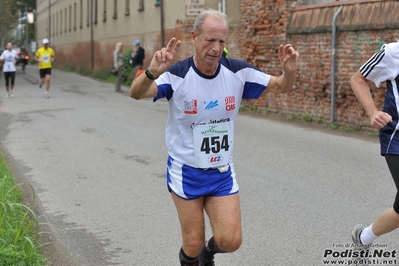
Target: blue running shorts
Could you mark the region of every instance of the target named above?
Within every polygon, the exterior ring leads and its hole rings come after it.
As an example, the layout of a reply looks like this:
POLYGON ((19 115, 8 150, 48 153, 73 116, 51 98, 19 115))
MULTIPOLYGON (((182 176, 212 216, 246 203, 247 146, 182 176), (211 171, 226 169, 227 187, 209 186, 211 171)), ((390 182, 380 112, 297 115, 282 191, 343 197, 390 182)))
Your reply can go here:
POLYGON ((229 168, 226 172, 221 173, 218 169, 211 168, 207 169, 196 168, 180 163, 169 156, 167 164, 167 171, 166 175, 167 179, 167 184, 169 191, 174 193, 180 197, 186 199, 195 199, 204 196, 225 196, 238 193, 239 187, 236 181, 233 163, 230 163, 229 168))

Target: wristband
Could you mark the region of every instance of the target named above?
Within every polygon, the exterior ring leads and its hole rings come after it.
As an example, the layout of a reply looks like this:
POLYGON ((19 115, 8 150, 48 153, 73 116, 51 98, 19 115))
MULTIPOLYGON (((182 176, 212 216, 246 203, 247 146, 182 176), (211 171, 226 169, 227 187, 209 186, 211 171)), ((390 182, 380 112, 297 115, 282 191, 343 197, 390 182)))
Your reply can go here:
POLYGON ((145 72, 145 76, 146 75, 148 79, 153 80, 157 79, 159 77, 155 77, 149 72, 149 68, 148 66, 145 72))

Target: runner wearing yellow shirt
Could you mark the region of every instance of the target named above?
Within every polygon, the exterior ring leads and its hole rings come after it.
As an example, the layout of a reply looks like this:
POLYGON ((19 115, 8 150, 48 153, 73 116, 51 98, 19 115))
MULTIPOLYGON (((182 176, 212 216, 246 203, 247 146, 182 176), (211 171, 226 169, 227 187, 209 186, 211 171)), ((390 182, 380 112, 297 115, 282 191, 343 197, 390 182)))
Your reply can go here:
POLYGON ((39 64, 40 80, 39 87, 40 89, 45 82, 46 84, 45 98, 49 98, 49 94, 48 94, 50 86, 50 81, 52 66, 52 62, 53 62, 55 58, 55 54, 54 50, 50 47, 49 46, 49 40, 46 38, 42 40, 43 46, 35 52, 35 59, 39 64))

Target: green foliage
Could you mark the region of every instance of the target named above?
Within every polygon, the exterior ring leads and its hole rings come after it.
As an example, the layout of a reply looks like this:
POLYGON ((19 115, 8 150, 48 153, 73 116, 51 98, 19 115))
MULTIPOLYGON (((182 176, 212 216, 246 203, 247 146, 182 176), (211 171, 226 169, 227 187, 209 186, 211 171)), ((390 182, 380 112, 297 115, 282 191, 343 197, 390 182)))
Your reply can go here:
MULTIPOLYGON (((36 1, 26 0, 0 0, 1 5, 0 12, 0 35, 6 39, 4 39, 5 43, 11 42, 15 45, 21 45, 22 41, 26 39, 26 29, 24 28, 22 33, 21 40, 14 40, 11 33, 11 30, 17 27, 18 20, 20 16, 26 18, 25 12, 32 12, 36 7, 36 1)), ((34 37, 35 28, 35 24, 28 24, 29 37, 32 38, 34 37)), ((21 22, 25 25, 25 21, 21 22)))
POLYGON ((109 78, 107 77, 114 76, 110 73, 110 69, 108 68, 101 68, 101 69, 93 71, 91 76, 96 79, 99 80, 106 80, 109 78))
POLYGON ((116 83, 116 77, 112 75, 107 76, 104 80, 105 81, 109 83, 116 83))
POLYGON ((373 136, 379 136, 379 130, 375 129, 373 131, 372 129, 369 133, 368 131, 368 135, 373 136))
POLYGON ((16 185, 7 168, 4 160, 0 157, 0 244, 0 265, 8 266, 37 266, 48 265, 47 260, 41 255, 40 251, 41 246, 38 240, 39 223, 35 213, 28 207, 20 203, 22 196, 22 192, 19 186, 16 185))
POLYGON ((76 67, 73 65, 66 65, 62 67, 61 66, 61 70, 68 72, 74 72, 76 71, 76 67))
POLYGON ((303 114, 302 117, 303 121, 309 123, 313 122, 313 116, 305 114, 303 114))
POLYGON ((129 85, 133 82, 131 81, 135 78, 132 75, 132 70, 133 70, 129 62, 132 54, 132 50, 128 50, 123 53, 124 70, 122 76, 122 84, 127 85, 129 85))
POLYGON ((363 126, 357 125, 349 126, 343 125, 335 121, 330 125, 331 129, 338 129, 347 132, 357 132, 361 131, 362 127, 363 126))
MULTIPOLYGON (((78 69, 73 65, 65 65, 59 68, 60 69, 67 72, 74 72, 84 76, 89 76, 99 80, 105 81, 111 83, 115 83, 117 78, 110 73, 110 68, 107 67, 96 70, 91 70, 90 66, 83 66, 78 69)), ((132 74, 132 68, 129 63, 132 51, 126 51, 123 56, 124 66, 124 70, 122 76, 122 84, 130 86, 132 81, 131 72, 132 74)), ((58 67, 55 64, 54 67, 58 67)))
POLYGON ((335 120, 331 125, 331 127, 330 125, 331 129, 339 129, 340 127, 339 122, 338 124, 335 120))
POLYGON ((78 69, 78 73, 84 76, 90 76, 92 75, 92 71, 90 67, 86 66, 83 66, 78 69))
POLYGON ((240 105, 239 111, 243 112, 250 111, 254 113, 258 113, 257 114, 261 113, 261 109, 258 107, 250 105, 242 105, 241 107, 240 105))

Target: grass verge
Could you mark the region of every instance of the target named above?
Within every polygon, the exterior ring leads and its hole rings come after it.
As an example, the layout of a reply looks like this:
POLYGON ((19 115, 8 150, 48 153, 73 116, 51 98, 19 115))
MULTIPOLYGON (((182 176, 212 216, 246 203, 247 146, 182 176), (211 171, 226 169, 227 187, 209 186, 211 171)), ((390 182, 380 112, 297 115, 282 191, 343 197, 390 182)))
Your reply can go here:
POLYGON ((36 266, 49 265, 48 260, 41 255, 42 245, 38 242, 40 234, 38 219, 31 208, 21 203, 23 198, 23 193, 20 185, 16 184, 10 172, 7 167, 5 158, 0 156, 0 265, 5 266, 36 266))
MULTIPOLYGON (((67 72, 72 72, 80 74, 80 75, 94 78, 94 79, 110 83, 116 83, 116 76, 113 76, 110 71, 110 67, 101 68, 96 70, 92 70, 88 65, 83 66, 77 69, 74 65, 70 65, 58 66, 54 63, 54 67, 67 72)), ((132 51, 128 50, 123 53, 124 68, 121 79, 122 85, 130 86, 133 80, 132 74, 133 74, 132 68, 129 62, 131 57, 132 51)))

